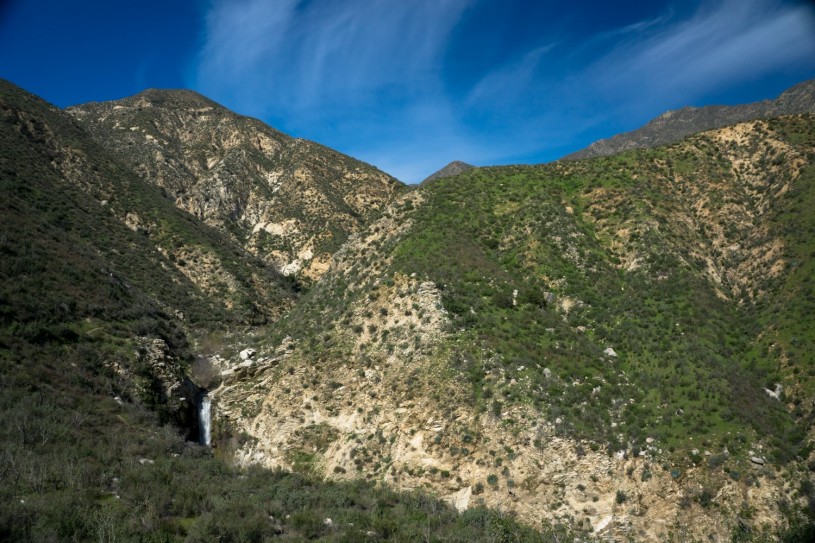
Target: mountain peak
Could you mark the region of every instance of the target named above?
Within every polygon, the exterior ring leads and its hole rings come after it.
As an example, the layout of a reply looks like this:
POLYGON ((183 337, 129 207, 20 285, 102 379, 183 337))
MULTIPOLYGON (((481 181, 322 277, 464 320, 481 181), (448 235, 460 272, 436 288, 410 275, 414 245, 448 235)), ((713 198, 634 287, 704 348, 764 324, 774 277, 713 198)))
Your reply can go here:
POLYGON ((464 162, 455 160, 451 162, 439 170, 429 176, 420 183, 420 186, 439 178, 450 177, 457 175, 475 167, 464 162))
POLYGON ((195 91, 187 89, 170 89, 148 88, 134 95, 113 101, 91 102, 66 108, 69 112, 75 115, 79 112, 91 110, 101 110, 126 107, 156 107, 179 110, 210 108, 228 112, 228 109, 195 91))
POLYGON ((103 146, 140 174, 144 180, 159 187, 179 207, 211 226, 226 230, 234 241, 284 274, 315 281, 328 266, 333 252, 349 235, 383 210, 404 187, 400 182, 371 166, 310 141, 292 138, 255 119, 240 115, 193 91, 183 90, 149 89, 134 96, 111 102, 92 103, 69 108, 68 112, 103 146))
POLYGON ((205 102, 214 105, 218 105, 213 101, 197 92, 189 89, 171 89, 149 88, 133 96, 133 98, 141 98, 160 103, 166 101, 174 102, 189 101, 205 102))

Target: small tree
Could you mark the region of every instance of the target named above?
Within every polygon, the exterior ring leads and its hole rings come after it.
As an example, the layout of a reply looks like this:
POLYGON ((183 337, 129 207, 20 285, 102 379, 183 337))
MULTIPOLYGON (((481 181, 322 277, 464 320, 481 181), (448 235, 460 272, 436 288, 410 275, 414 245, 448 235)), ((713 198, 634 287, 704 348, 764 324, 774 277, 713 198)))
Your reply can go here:
POLYGON ((216 388, 220 381, 220 369, 212 361, 209 357, 198 356, 193 362, 191 366, 191 376, 194 383, 200 387, 207 389, 216 388))

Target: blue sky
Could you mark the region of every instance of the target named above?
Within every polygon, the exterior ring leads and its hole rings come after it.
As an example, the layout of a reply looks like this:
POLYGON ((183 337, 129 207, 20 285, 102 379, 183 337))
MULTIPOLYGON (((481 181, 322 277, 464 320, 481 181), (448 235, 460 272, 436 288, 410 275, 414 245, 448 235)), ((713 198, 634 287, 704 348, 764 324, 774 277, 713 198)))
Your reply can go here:
POLYGON ((487 0, 189 0, 122 2, 31 0, 0 0, 0 75, 60 106, 125 97, 148 87, 193 89, 240 113, 258 117, 284 132, 317 141, 373 164, 407 182, 417 182, 453 159, 480 165, 548 162, 601 138, 635 128, 667 110, 689 105, 732 104, 772 98, 793 84, 815 77, 815 4, 790 0, 721 0, 582 2, 487 0))

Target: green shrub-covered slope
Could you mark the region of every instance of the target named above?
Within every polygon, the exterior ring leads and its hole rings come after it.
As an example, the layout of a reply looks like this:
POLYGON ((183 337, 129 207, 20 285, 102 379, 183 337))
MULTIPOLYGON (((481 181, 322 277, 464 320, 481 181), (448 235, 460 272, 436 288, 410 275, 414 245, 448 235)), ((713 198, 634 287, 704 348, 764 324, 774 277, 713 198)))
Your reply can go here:
MULTIPOLYGON (((452 376, 468 380, 467 401, 512 429, 511 406, 534 406, 562 435, 588 441, 592 448, 637 453, 656 444, 665 467, 678 476, 696 465, 715 476, 759 484, 749 466, 751 451, 760 444, 774 468, 790 470, 805 482, 788 493, 815 512, 815 494, 812 490, 812 435, 815 361, 812 349, 815 326, 815 117, 802 115, 748 123, 695 136, 673 145, 578 162, 475 169, 419 188, 420 203, 409 200, 393 211, 394 220, 411 225, 376 243, 382 252, 348 254, 337 272, 328 274, 274 329, 270 342, 292 335, 314 360, 354 355, 334 333, 355 318, 352 308, 377 304, 378 290, 404 276, 432 282, 441 289, 443 306, 450 318, 444 346, 439 348, 452 376), (698 450, 714 451, 708 458, 698 450)), ((422 343, 420 327, 414 337, 376 335, 376 326, 359 326, 348 335, 372 334, 364 353, 380 352, 375 363, 385 363, 405 346, 422 343)), ((441 383, 427 395, 446 394, 441 383)))
POLYGON ((722 141, 717 133, 703 134, 670 146, 585 161, 544 165, 480 168, 422 187, 423 204, 411 208, 400 220, 411 220, 411 228, 385 244, 387 254, 366 256, 353 267, 355 288, 346 289, 346 279, 328 278, 279 325, 277 335, 318 337, 353 299, 368 296, 372 279, 399 273, 434 282, 442 289, 444 307, 452 317, 452 344, 459 372, 470 377, 472 397, 482 408, 500 414, 502 404, 529 403, 563 421, 560 431, 613 447, 644 446, 648 436, 670 447, 687 446, 689 436, 734 450, 742 449, 749 433, 769 440, 779 463, 809 455, 806 432, 812 420, 815 367, 811 347, 815 325, 815 292, 813 288, 813 233, 815 229, 815 123, 811 116, 794 116, 743 125, 744 137, 722 141), (488 385, 483 378, 493 369, 503 369, 517 384, 488 385), (778 399, 771 397, 777 384, 783 385, 778 399), (390 262, 388 270, 380 271, 377 261, 390 262))
POLYGON ((808 457, 815 367, 812 350, 815 310, 813 276, 815 216, 815 121, 802 115, 747 126, 743 137, 721 140, 713 132, 670 146, 575 163, 478 169, 431 184, 423 191, 427 202, 413 213, 414 226, 395 248, 392 270, 429 278, 443 287, 443 301, 457 330, 460 370, 470 376, 473 397, 486 409, 500 411, 502 403, 529 402, 563 421, 561 431, 616 447, 643 446, 650 436, 671 447, 686 446, 690 437, 738 451, 752 432, 770 441, 778 463, 808 457), (500 365, 522 384, 495 389, 482 381, 486 371, 500 365), (781 383, 780 400, 766 393, 781 383), (617 356, 603 353, 610 346, 617 356))

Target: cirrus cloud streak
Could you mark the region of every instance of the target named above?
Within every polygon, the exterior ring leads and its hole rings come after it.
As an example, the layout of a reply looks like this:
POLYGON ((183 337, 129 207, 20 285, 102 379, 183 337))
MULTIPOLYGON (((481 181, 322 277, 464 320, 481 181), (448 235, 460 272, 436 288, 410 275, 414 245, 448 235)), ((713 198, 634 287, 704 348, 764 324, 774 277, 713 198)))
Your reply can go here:
MULTIPOLYGON (((536 44, 523 43, 467 85, 457 84, 457 66, 446 59, 453 40, 471 40, 475 52, 482 36, 456 31, 469 14, 493 0, 274 0, 215 0, 207 13, 205 40, 193 71, 191 86, 242 113, 260 117, 281 130, 315 140, 379 166, 407 182, 416 182, 454 158, 481 165, 551 160, 616 131, 631 129, 670 108, 702 104, 708 99, 776 74, 815 74, 815 15, 810 5, 777 0, 703 1, 692 15, 679 16, 666 7, 659 16, 635 20, 590 34, 570 33, 567 24, 543 26, 536 44)), ((552 21, 568 21, 584 6, 574 6, 561 20, 553 11, 552 21)))

